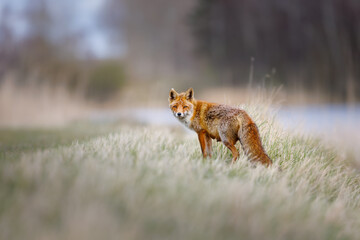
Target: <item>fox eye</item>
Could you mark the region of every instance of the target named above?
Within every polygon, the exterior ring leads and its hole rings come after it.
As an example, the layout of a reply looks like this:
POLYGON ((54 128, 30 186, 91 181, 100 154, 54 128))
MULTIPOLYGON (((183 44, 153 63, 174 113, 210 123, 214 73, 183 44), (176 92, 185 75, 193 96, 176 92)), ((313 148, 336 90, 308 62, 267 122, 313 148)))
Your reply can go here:
POLYGON ((187 106, 182 107, 185 109, 186 109, 189 107, 187 106))
POLYGON ((176 109, 177 109, 177 106, 174 106, 171 108, 176 109))

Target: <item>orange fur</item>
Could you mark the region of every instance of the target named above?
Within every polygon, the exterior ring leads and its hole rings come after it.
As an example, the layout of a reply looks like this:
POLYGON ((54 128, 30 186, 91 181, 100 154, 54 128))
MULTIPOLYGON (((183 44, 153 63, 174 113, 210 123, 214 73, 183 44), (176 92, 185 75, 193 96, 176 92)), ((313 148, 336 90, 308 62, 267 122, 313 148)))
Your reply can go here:
POLYGON ((211 138, 223 142, 226 147, 229 148, 233 155, 232 164, 237 160, 239 153, 235 146, 236 142, 239 140, 245 153, 252 162, 259 162, 267 166, 273 163, 266 153, 262 145, 257 127, 248 114, 242 109, 226 105, 213 103, 197 100, 194 97, 194 92, 192 87, 185 92, 179 94, 172 88, 169 95, 169 105, 175 117, 191 129, 197 133, 203 155, 205 157, 211 156, 212 147, 211 138))

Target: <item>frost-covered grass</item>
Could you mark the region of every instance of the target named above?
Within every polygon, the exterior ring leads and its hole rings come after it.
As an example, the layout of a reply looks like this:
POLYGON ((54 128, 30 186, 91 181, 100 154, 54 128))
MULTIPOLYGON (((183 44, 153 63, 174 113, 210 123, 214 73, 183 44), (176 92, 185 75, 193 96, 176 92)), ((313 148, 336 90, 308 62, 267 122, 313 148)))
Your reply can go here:
POLYGON ((360 235, 360 176, 346 166, 346 159, 341 159, 335 152, 322 146, 319 141, 285 132, 275 124, 263 108, 255 106, 247 109, 258 124, 265 147, 275 164, 270 169, 259 166, 255 168, 248 164, 243 153, 236 165, 230 165, 231 153, 220 143, 214 143, 214 156, 203 161, 196 135, 184 134, 178 130, 164 127, 124 126, 113 128, 112 133, 82 141, 74 141, 71 145, 51 147, 30 152, 26 151, 11 160, 3 159, 0 163, 0 239, 357 239, 360 235))

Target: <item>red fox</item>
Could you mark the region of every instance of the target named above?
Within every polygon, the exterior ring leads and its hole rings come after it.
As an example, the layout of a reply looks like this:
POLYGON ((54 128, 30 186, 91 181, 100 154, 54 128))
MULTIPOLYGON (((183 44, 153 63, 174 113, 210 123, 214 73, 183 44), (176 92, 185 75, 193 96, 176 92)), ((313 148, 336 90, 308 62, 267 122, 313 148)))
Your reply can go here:
POLYGON ((172 88, 169 94, 169 105, 174 115, 178 120, 197 133, 202 152, 204 158, 211 157, 212 151, 212 138, 222 142, 225 146, 231 150, 233 156, 232 163, 237 160, 239 153, 235 146, 236 142, 239 140, 245 153, 252 162, 259 162, 267 166, 271 165, 272 161, 266 153, 262 145, 257 127, 248 114, 244 110, 226 105, 213 103, 197 100, 194 97, 194 91, 191 87, 186 92, 178 93, 172 88))

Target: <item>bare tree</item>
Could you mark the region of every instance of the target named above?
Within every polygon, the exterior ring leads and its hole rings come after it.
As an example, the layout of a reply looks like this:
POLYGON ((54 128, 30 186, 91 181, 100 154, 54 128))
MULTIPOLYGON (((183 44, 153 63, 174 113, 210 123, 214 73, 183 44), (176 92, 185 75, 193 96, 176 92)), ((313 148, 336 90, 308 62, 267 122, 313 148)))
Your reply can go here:
POLYGON ((179 76, 194 71, 194 59, 192 53, 192 39, 186 22, 188 13, 193 7, 195 0, 172 1, 164 0, 155 0, 151 1, 141 0, 108 0, 103 13, 103 17, 105 25, 112 33, 113 38, 126 45, 126 52, 125 57, 130 74, 136 79, 151 80, 159 78, 179 76))

